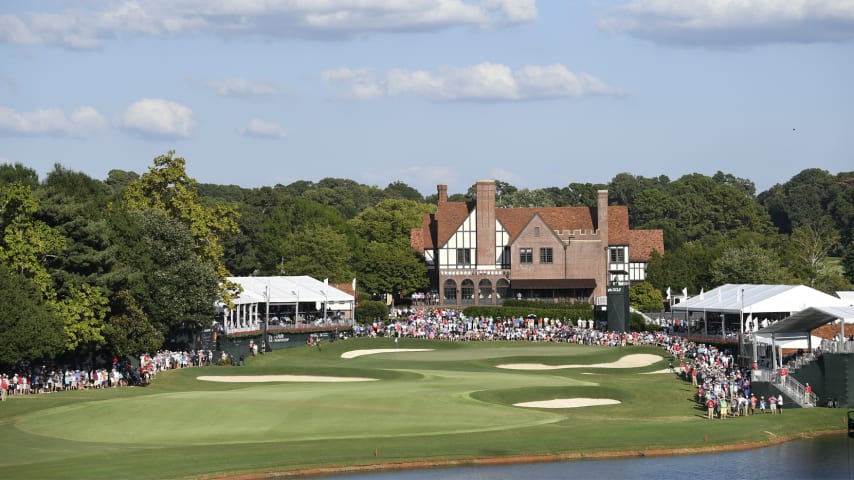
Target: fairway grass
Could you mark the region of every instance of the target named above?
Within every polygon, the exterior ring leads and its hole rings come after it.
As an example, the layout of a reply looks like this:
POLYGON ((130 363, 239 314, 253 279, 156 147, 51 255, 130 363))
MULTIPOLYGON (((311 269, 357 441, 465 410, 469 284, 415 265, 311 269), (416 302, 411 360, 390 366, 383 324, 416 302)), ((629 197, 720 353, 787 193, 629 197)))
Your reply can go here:
POLYGON ((323 349, 296 347, 250 358, 245 367, 202 367, 161 372, 149 386, 13 397, 0 405, 0 439, 7 478, 161 479, 226 477, 244 473, 309 472, 322 468, 351 470, 389 466, 465 463, 484 459, 561 458, 582 450, 588 455, 634 454, 650 449, 672 449, 685 454, 696 449, 740 447, 833 430, 843 432, 842 409, 787 409, 786 413, 709 422, 693 400, 695 389, 672 374, 637 375, 662 372, 667 363, 666 351, 651 347, 612 348, 549 343, 493 342, 472 343, 379 339, 351 339, 324 344, 323 349), (515 364, 562 366, 558 369, 513 370, 498 367, 515 364))

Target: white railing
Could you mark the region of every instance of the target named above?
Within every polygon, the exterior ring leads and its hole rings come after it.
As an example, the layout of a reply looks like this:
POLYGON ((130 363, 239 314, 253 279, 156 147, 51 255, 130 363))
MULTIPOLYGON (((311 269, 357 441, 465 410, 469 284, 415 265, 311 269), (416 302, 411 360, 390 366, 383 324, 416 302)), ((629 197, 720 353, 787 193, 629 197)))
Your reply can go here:
POLYGON ((818 405, 818 398, 816 394, 811 391, 807 396, 805 386, 790 375, 780 375, 780 371, 775 371, 771 376, 771 382, 790 397, 794 402, 803 407, 810 407, 818 405))
MULTIPOLYGON (((330 319, 324 320, 320 319, 313 321, 290 321, 267 325, 268 332, 273 332, 285 330, 289 330, 335 328, 352 328, 356 323, 351 319, 346 318, 336 320, 330 319)), ((263 323, 260 322, 238 327, 226 327, 225 334, 234 334, 254 332, 262 332, 264 328, 263 323)))
POLYGON ((820 346, 820 350, 825 353, 854 353, 854 342, 850 341, 842 341, 822 340, 820 346))

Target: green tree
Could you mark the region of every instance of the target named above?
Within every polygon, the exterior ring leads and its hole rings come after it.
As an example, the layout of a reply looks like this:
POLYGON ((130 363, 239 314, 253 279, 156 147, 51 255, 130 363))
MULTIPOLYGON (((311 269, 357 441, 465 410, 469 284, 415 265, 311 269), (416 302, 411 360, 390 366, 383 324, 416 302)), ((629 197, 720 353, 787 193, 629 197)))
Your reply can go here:
POLYGON ((402 243, 408 245, 410 232, 412 228, 421 226, 423 215, 434 211, 436 206, 410 200, 389 199, 382 201, 375 206, 367 208, 349 222, 356 235, 364 241, 374 241, 382 243, 402 243))
POLYGON ((122 290, 115 295, 112 309, 113 313, 109 318, 104 330, 104 335, 113 353, 120 356, 129 355, 137 355, 147 352, 153 352, 161 349, 164 343, 164 335, 152 325, 144 311, 128 290, 122 290))
MULTIPOLYGON (((636 196, 644 192, 651 191, 664 191, 665 187, 670 183, 670 178, 663 176, 656 178, 647 178, 626 173, 620 173, 613 178, 609 183, 607 187, 609 194, 609 199, 618 205, 634 205, 636 196)), ((636 224, 636 219, 632 219, 631 216, 634 209, 630 209, 630 224, 636 224)))
POLYGON ((326 226, 314 226, 308 225, 288 236, 283 246, 284 258, 284 270, 290 275, 307 275, 317 279, 328 278, 330 282, 337 283, 349 282, 355 277, 350 265, 352 256, 347 237, 326 226))
POLYGON ((0 185, 4 185, 14 183, 19 183, 32 189, 35 189, 38 185, 39 181, 37 172, 33 169, 27 167, 20 163, 13 164, 0 164, 0 185))
POLYGON ((635 309, 646 312, 662 311, 664 307, 664 297, 661 290, 657 289, 650 282, 641 282, 630 287, 629 293, 630 299, 630 305, 635 309))
POLYGON ((356 262, 359 280, 364 290, 374 295, 379 295, 388 293, 402 295, 406 295, 429 286, 426 267, 423 258, 408 245, 383 243, 372 241, 365 247, 364 252, 356 262))
MULTIPOLYGON (((304 255, 295 249, 290 244, 296 236, 312 232, 321 227, 326 231, 338 232, 344 240, 343 258, 349 259, 353 243, 349 234, 351 228, 337 210, 308 199, 293 199, 283 206, 270 206, 255 230, 255 244, 258 250, 256 256, 259 261, 258 274, 294 274, 292 268, 295 264, 292 257, 304 255)), ((299 271, 306 271, 301 266, 299 271)))
POLYGON ((663 257, 656 252, 652 252, 648 267, 647 281, 653 284, 656 289, 664 291, 668 288, 688 288, 692 291, 696 291, 702 288, 708 290, 718 285, 712 277, 710 271, 712 263, 718 258, 723 250, 723 244, 715 243, 707 244, 700 242, 690 242, 677 249, 667 251, 663 257))
POLYGON ((115 222, 119 247, 119 263, 115 272, 110 277, 113 291, 128 290, 141 307, 152 324, 169 339, 180 332, 203 328, 210 325, 214 314, 214 306, 218 296, 218 278, 212 265, 199 259, 194 253, 194 239, 186 225, 160 210, 151 209, 140 212, 133 212, 124 217, 124 223, 115 222))
POLYGON ((60 297, 67 295, 84 283, 104 287, 103 276, 112 270, 115 262, 116 248, 112 243, 111 230, 107 220, 110 202, 113 198, 113 191, 109 186, 82 173, 70 171, 56 164, 36 193, 39 200, 38 218, 58 230, 67 241, 67 247, 62 255, 51 258, 49 264, 55 287, 60 297))
POLYGON ((551 207, 556 206, 554 202, 554 198, 546 193, 544 190, 538 190, 522 189, 503 196, 502 202, 507 205, 511 205, 515 207, 551 207))
POLYGON ((684 176, 669 185, 667 189, 673 209, 671 213, 679 230, 684 232, 688 241, 703 240, 711 236, 726 238, 732 238, 744 231, 772 232, 770 220, 765 211, 739 189, 733 186, 720 184, 708 177, 698 174, 684 176))
POLYGON ((385 197, 383 191, 375 187, 361 185, 354 181, 350 180, 334 178, 324 178, 311 189, 304 192, 306 198, 335 209, 346 219, 352 218, 367 207, 375 204, 385 197))
POLYGON ((849 244, 846 248, 843 256, 841 260, 841 267, 843 268, 843 272, 844 276, 849 283, 854 283, 854 248, 849 244))
POLYGON ((0 240, 0 260, 17 272, 32 280, 46 299, 54 299, 56 295, 52 283, 52 279, 45 263, 63 253, 66 247, 66 240, 58 230, 35 218, 39 206, 38 199, 34 196, 30 187, 18 182, 9 184, 0 185, 0 229, 2 233, 0 240))
POLYGON ((389 315, 389 307, 383 301, 366 300, 364 301, 360 301, 355 313, 357 320, 361 323, 371 323, 375 320, 386 321, 389 315))
POLYGON ((218 203, 207 204, 203 203, 198 192, 196 181, 186 174, 186 162, 183 158, 174 156, 174 151, 170 151, 166 154, 154 158, 154 166, 137 180, 127 185, 123 199, 125 208, 131 211, 143 211, 149 209, 161 210, 187 226, 194 240, 194 250, 198 259, 212 266, 221 285, 219 294, 222 301, 229 305, 236 292, 236 286, 226 281, 226 277, 230 276, 223 260, 223 252, 219 237, 238 230, 237 211, 233 205, 218 203))
POLYGON ((396 199, 409 200, 419 202, 424 202, 424 198, 417 190, 403 182, 399 181, 394 182, 389 184, 384 191, 385 197, 388 199, 396 199))
POLYGON ((57 316, 63 321, 65 336, 65 346, 67 350, 74 351, 81 347, 96 347, 104 343, 103 329, 105 325, 104 321, 109 310, 109 301, 100 288, 84 284, 66 296, 52 303, 52 308, 57 316))
POLYGON ((816 288, 819 279, 829 274, 828 256, 839 240, 839 234, 829 224, 815 226, 797 227, 792 232, 789 252, 792 259, 789 269, 794 275, 804 280, 807 285, 816 288))
POLYGON ((742 193, 750 198, 754 198, 756 194, 756 188, 754 182, 750 181, 750 180, 737 177, 731 174, 726 174, 718 170, 712 178, 715 182, 721 185, 730 186, 735 188, 742 193))
POLYGON ((780 265, 779 259, 774 252, 765 249, 754 243, 741 247, 732 247, 725 250, 720 257, 715 260, 711 266, 712 279, 717 285, 729 283, 740 284, 768 284, 785 283, 787 275, 780 265))
POLYGON ((605 184, 577 183, 570 183, 564 190, 563 194, 566 199, 565 205, 576 206, 581 206, 596 207, 598 203, 598 191, 607 188, 605 184))
POLYGON ((774 224, 782 233, 791 233, 794 228, 817 224, 823 221, 829 204, 836 197, 840 190, 840 186, 836 178, 825 170, 813 168, 803 170, 784 184, 775 186, 758 196, 759 202, 767 209, 774 224))
POLYGON ((0 365, 13 365, 24 359, 33 359, 50 358, 62 352, 65 337, 62 322, 48 307, 45 303, 40 289, 32 283, 30 279, 10 269, 0 261, 0 365))

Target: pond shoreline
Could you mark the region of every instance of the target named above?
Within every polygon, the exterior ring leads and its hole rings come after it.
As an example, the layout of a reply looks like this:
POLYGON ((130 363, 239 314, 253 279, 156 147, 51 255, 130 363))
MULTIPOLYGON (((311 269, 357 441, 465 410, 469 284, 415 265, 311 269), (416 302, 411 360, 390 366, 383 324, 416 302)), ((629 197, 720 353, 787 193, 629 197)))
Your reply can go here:
POLYGON ((258 480, 276 478, 299 478, 343 474, 402 471, 409 470, 450 467, 492 466, 536 463, 593 460, 608 460, 647 457, 678 456, 717 453, 755 449, 776 445, 800 439, 807 439, 835 435, 845 435, 846 429, 836 429, 807 432, 772 437, 762 441, 737 443, 722 445, 712 445, 704 447, 664 448, 612 451, 597 451, 581 453, 576 452, 570 453, 535 455, 490 457, 462 459, 407 461, 324 467, 302 468, 290 470, 207 476, 199 477, 207 480, 258 480))

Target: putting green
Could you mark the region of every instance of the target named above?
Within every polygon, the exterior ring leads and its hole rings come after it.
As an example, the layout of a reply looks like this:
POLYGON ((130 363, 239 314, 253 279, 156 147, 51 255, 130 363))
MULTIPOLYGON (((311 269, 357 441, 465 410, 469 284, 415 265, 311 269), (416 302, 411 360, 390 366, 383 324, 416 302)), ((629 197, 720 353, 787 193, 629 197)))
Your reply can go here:
POLYGON ((146 445, 202 445, 206 444, 256 442, 261 438, 266 442, 463 433, 508 429, 562 421, 560 414, 477 401, 470 394, 479 390, 519 388, 580 386, 593 384, 558 376, 505 374, 498 372, 451 372, 439 370, 408 370, 422 377, 419 381, 395 381, 311 384, 300 383, 262 384, 224 391, 204 391, 201 381, 198 390, 83 403, 44 410, 21 418, 16 424, 16 428, 33 434, 78 441, 146 445))

